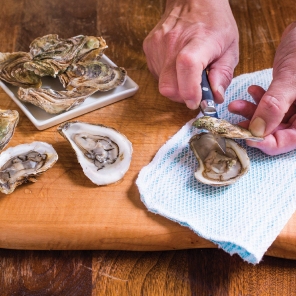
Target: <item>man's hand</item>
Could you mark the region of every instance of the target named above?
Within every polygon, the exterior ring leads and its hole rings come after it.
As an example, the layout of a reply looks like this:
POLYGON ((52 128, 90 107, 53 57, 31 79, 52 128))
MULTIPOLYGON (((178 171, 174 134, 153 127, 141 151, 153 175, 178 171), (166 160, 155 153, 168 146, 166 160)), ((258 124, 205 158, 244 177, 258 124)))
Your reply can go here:
POLYGON ((232 79, 234 69, 238 62, 238 32, 236 23, 227 0, 167 0, 165 12, 160 21, 147 37, 144 41, 143 47, 145 52, 149 69, 159 81, 159 89, 160 93, 174 101, 181 102, 185 102, 189 109, 198 109, 201 98, 201 87, 200 87, 202 71, 208 66, 209 72, 209 79, 215 99, 216 103, 222 103, 224 99, 224 92, 229 85, 232 79))

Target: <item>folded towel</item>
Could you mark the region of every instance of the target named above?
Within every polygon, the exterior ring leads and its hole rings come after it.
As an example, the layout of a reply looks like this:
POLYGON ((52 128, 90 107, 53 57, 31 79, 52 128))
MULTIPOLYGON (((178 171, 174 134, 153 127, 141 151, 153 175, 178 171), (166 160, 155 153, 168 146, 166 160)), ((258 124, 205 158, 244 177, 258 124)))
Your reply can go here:
MULTIPOLYGON (((140 172, 136 182, 139 189, 142 201, 150 211, 166 217, 191 229, 200 236, 213 242, 230 254, 238 253, 245 261, 255 264, 261 261, 264 254, 293 214, 296 208, 295 182, 296 178, 296 151, 276 156, 269 156, 255 148, 247 147, 243 140, 237 141, 247 150, 251 163, 249 172, 232 185, 221 187, 214 187, 200 183, 193 177, 198 165, 197 161, 188 144, 190 137, 197 133, 197 129, 192 126, 193 118, 159 150, 150 164, 143 168, 140 172)), ((253 101, 246 91, 249 85, 256 84, 266 89, 272 80, 272 69, 249 73, 234 78, 225 95, 225 101, 229 102, 238 98, 253 101)), ((223 118, 234 124, 242 120, 242 117, 230 113, 227 109, 228 103, 218 105, 218 114, 223 118)))

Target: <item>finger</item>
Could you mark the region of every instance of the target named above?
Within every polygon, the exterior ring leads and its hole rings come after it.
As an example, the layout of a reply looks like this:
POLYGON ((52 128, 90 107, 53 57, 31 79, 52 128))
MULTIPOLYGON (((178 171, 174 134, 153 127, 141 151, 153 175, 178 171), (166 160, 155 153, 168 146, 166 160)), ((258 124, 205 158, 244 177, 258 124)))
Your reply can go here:
POLYGON ((252 96, 253 100, 258 104, 265 93, 266 91, 261 87, 257 85, 250 85, 248 89, 248 93, 252 96))
POLYGON ((236 100, 231 102, 230 102, 228 106, 228 110, 232 113, 243 116, 244 117, 248 119, 251 119, 253 116, 255 112, 257 107, 255 104, 248 101, 242 100, 236 100))
POLYGON ((256 142, 247 140, 246 142, 249 146, 257 148, 269 155, 277 155, 279 154, 286 153, 295 149, 296 149, 296 129, 282 129, 284 130, 279 130, 277 131, 273 134, 266 136, 264 141, 260 142, 256 142))
POLYGON ((280 123, 291 106, 295 99, 295 95, 296 91, 295 86, 289 83, 284 79, 280 76, 277 80, 273 80, 269 88, 263 96, 260 101, 253 117, 251 121, 250 127, 250 131, 255 135, 261 137, 270 134, 280 123))
POLYGON ((179 92, 178 83, 177 78, 176 67, 174 63, 170 63, 172 64, 166 64, 161 71, 159 78, 159 92, 164 96, 176 102, 185 102, 179 92))
POLYGON ((224 99, 225 91, 230 84, 233 77, 234 68, 235 68, 237 64, 239 59, 238 40, 234 40, 228 49, 226 49, 223 55, 218 58, 215 62, 211 63, 209 70, 209 80, 215 99, 216 103, 223 103, 224 99))

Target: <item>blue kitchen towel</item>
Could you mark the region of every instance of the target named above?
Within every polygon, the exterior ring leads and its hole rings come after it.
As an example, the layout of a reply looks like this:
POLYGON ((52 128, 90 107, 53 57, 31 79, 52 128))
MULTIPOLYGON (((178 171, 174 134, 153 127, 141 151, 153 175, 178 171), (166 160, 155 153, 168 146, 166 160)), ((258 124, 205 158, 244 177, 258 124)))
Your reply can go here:
MULTIPOLYGON (((246 146, 243 140, 238 141, 247 150, 251 163, 249 172, 232 185, 221 187, 214 187, 200 183, 195 179, 194 174, 198 165, 197 161, 188 144, 190 138, 197 133, 197 129, 192 126, 193 119, 163 145, 149 164, 141 170, 136 182, 143 202, 150 211, 163 216, 191 229, 200 236, 211 241, 230 254, 238 253, 244 260, 254 264, 259 263, 264 254, 288 221, 296 209, 295 181, 296 177, 296 151, 276 156, 268 156, 258 149, 246 146)), ((234 78, 225 95, 225 101, 229 102, 238 98, 253 101, 246 91, 249 85, 256 84, 266 89, 272 80, 272 69, 249 73, 234 78)), ((228 103, 218 105, 218 114, 232 123, 237 123, 243 119, 239 116, 230 113, 227 109, 228 103)))

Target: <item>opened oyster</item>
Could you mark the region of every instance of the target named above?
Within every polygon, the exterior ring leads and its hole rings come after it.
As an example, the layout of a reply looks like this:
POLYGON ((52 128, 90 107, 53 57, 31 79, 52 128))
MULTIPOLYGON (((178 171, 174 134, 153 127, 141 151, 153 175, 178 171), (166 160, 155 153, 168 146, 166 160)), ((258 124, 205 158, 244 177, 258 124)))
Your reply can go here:
POLYGON ((245 149, 232 139, 250 139, 262 142, 263 138, 254 137, 249 131, 238 126, 231 124, 225 120, 205 116, 196 120, 193 124, 193 126, 210 131, 209 133, 202 133, 194 135, 189 141, 190 146, 198 161, 199 165, 195 173, 195 178, 200 182, 214 186, 223 186, 232 184, 235 182, 248 171, 250 164, 249 158, 245 149), (219 135, 225 137, 226 147, 225 155, 219 146, 214 135, 219 135))
POLYGON ((101 125, 97 125, 75 121, 71 122, 67 122, 59 126, 58 130, 61 135, 68 140, 75 152, 85 175, 94 183, 98 185, 105 185, 119 181, 122 178, 129 168, 132 155, 132 145, 126 137, 115 129, 101 125))
POLYGON ((52 167, 58 159, 58 155, 52 146, 44 142, 34 142, 30 144, 23 144, 13 147, 7 149, 0 154, 0 190, 2 193, 9 194, 13 192, 16 187, 20 185, 29 181, 32 182, 36 182, 35 177, 52 167))
POLYGON ((8 143, 12 137, 14 133, 16 127, 19 120, 19 113, 15 110, 1 110, 0 108, 0 150, 2 150, 8 143))

